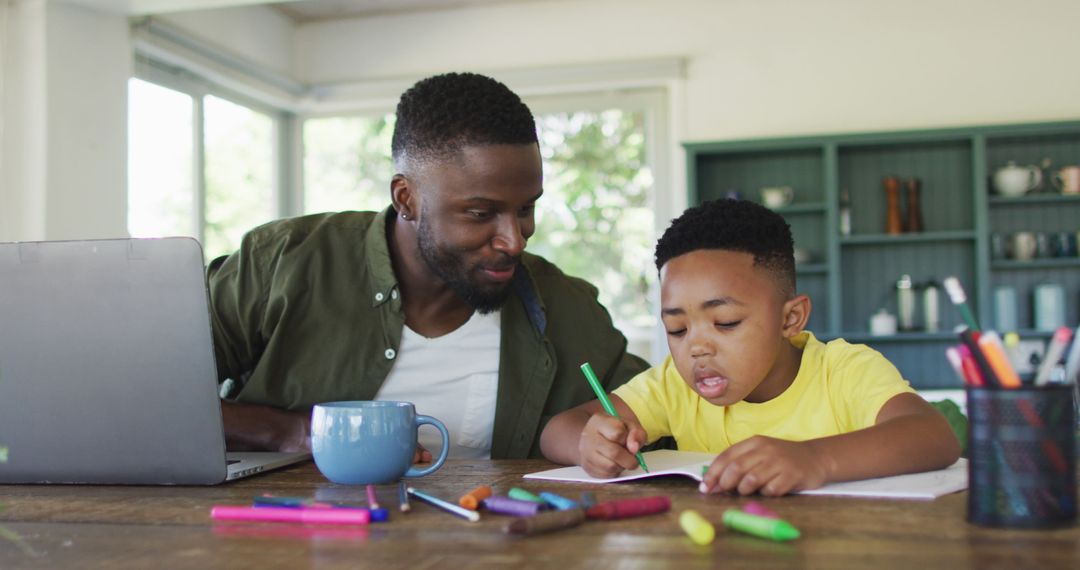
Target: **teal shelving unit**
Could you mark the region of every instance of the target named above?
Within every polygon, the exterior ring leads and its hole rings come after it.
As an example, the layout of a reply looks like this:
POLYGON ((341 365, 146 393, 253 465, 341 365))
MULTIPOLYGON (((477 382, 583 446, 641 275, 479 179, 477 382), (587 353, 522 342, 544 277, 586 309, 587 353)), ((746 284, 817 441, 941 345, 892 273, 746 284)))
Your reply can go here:
POLYGON ((1080 121, 913 131, 847 134, 686 144, 689 203, 718 198, 736 191, 748 199, 760 201, 759 189, 768 186, 793 186, 796 195, 792 203, 776 210, 790 223, 797 246, 811 251, 811 261, 797 266, 799 289, 812 297, 815 307, 808 327, 824 339, 840 337, 871 345, 891 359, 917 388, 956 387, 960 385, 943 356, 944 348, 956 340, 951 331, 961 320, 941 290, 941 328, 935 332, 915 330, 884 337, 869 335, 868 318, 882 306, 896 314, 895 282, 906 273, 918 284, 955 274, 964 284, 981 323, 990 327, 994 321, 991 301, 994 288, 1007 285, 1018 290, 1020 335, 1044 340, 1050 333, 1032 330, 1031 291, 1040 283, 1051 282, 1065 286, 1067 323, 1080 323, 1080 257, 1035 259, 1025 262, 991 257, 991 235, 1025 231, 1053 233, 1080 231, 1080 197, 1056 194, 1047 179, 1040 190, 1015 199, 990 194, 990 174, 1010 161, 1026 165, 1050 159, 1049 173, 1063 166, 1080 164, 1080 121), (884 234, 886 205, 881 179, 887 175, 919 178, 923 232, 895 235, 884 234), (851 197, 852 234, 840 236, 838 202, 842 190, 851 197))

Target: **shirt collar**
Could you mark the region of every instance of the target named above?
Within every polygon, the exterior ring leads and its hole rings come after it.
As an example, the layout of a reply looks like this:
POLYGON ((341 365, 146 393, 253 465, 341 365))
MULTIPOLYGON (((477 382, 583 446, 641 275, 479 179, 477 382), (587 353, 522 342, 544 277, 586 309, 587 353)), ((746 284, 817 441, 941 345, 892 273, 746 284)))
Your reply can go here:
POLYGON ((399 288, 391 260, 387 236, 387 221, 390 216, 396 216, 396 211, 390 206, 377 214, 367 230, 364 241, 365 255, 367 262, 371 286, 370 295, 370 301, 373 307, 397 298, 400 294, 399 288))

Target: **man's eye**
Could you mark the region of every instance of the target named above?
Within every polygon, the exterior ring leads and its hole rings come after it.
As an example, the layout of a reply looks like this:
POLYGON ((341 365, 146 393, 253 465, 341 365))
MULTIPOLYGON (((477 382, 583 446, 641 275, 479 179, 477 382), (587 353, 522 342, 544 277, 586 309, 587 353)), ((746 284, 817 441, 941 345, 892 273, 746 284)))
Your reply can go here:
POLYGON ((535 205, 531 204, 524 207, 519 211, 519 217, 528 217, 534 214, 535 209, 535 205))
POLYGON ((479 219, 486 219, 492 216, 491 211, 483 210, 467 210, 468 214, 473 217, 479 219))

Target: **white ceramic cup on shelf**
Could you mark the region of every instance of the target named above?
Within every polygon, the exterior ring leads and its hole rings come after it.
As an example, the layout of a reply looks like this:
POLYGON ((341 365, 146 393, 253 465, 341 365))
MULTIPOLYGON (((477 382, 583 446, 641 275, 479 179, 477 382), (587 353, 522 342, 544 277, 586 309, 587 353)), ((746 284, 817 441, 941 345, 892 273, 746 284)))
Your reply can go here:
POLYGON ((1035 232, 1025 231, 1015 232, 1010 236, 1010 247, 1009 249, 1012 259, 1022 261, 1032 260, 1035 256, 1037 251, 1037 241, 1035 232))
POLYGON ((794 189, 790 186, 773 186, 762 188, 760 191, 762 202, 767 208, 777 208, 785 206, 792 202, 794 195, 794 189))

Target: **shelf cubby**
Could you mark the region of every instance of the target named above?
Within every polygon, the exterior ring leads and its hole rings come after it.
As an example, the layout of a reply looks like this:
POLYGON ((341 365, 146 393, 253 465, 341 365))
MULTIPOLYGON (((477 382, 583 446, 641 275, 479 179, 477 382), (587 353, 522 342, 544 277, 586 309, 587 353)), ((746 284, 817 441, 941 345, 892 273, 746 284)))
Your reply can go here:
POLYGON ((1080 165, 1080 121, 1072 122, 973 127, 920 131, 839 134, 804 137, 686 144, 689 199, 692 204, 738 191, 748 199, 760 201, 759 189, 768 186, 792 186, 795 196, 792 203, 776 209, 792 227, 796 246, 811 252, 811 261, 796 266, 798 288, 813 298, 810 328, 822 339, 841 337, 870 345, 885 354, 917 388, 955 387, 960 384, 944 358, 944 347, 957 342, 951 330, 961 322, 943 289, 939 294, 940 329, 935 332, 915 331, 880 337, 868 334, 868 318, 882 306, 896 315, 895 282, 905 273, 917 284, 958 276, 981 323, 992 323, 992 291, 1000 285, 1016 288, 1021 337, 1044 338, 1050 333, 1032 330, 1031 299, 1033 289, 1043 283, 1060 283, 1066 291, 1066 321, 1074 326, 1080 319, 1080 257, 1037 258, 1027 261, 994 258, 989 250, 992 241, 1018 231, 1057 233, 1080 232, 1080 196, 1056 194, 1048 176, 1065 165, 1080 165), (923 231, 890 235, 885 233, 886 203, 882 180, 887 176, 899 177, 901 202, 907 200, 903 180, 918 177, 923 231), (1050 159, 1041 188, 1016 199, 993 194, 992 171, 1010 161, 1020 165, 1041 164, 1050 159), (852 234, 839 235, 839 196, 846 191, 850 197, 852 234))

